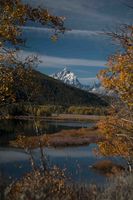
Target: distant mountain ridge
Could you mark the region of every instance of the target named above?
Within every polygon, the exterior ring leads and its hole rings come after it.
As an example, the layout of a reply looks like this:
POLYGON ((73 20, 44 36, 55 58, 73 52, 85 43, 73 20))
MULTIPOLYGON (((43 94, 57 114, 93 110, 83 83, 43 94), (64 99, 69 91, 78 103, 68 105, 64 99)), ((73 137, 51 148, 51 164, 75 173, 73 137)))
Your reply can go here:
POLYGON ((95 82, 89 85, 90 84, 86 85, 81 84, 76 75, 66 67, 64 69, 59 72, 52 75, 50 76, 53 77, 55 79, 59 80, 68 85, 70 85, 76 88, 92 93, 97 94, 103 96, 114 96, 114 92, 110 90, 108 92, 100 83, 100 82, 97 83, 95 82))
POLYGON ((53 77, 55 79, 60 80, 66 84, 70 85, 83 90, 95 93, 100 93, 101 90, 101 94, 102 92, 103 94, 104 90, 100 83, 96 83, 89 85, 85 85, 81 84, 76 75, 72 72, 66 67, 64 69, 59 72, 52 75, 50 76, 53 77), (99 90, 100 88, 100 91, 99 90))
POLYGON ((62 105, 66 106, 71 105, 76 105, 80 106, 81 105, 96 106, 107 105, 104 100, 99 97, 98 95, 94 94, 88 92, 74 87, 63 83, 62 81, 57 80, 42 73, 37 71, 34 71, 34 80, 33 80, 38 86, 39 84, 39 92, 38 90, 39 95, 37 96, 36 101, 41 104, 45 104, 62 105))

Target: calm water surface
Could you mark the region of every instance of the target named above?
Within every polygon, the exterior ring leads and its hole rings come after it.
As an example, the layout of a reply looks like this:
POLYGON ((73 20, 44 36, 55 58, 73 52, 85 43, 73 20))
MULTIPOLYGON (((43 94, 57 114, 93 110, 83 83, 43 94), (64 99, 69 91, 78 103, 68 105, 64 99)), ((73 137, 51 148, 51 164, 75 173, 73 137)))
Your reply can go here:
MULTIPOLYGON (((73 182, 87 183, 91 183, 104 184, 106 181, 106 177, 102 174, 93 170, 91 166, 99 160, 106 159, 103 157, 97 157, 94 152, 94 148, 98 148, 96 144, 91 144, 91 145, 75 147, 53 148, 44 148, 44 152, 46 156, 48 162, 47 162, 50 167, 56 165, 62 169, 66 168, 66 175, 71 178, 73 182)), ((25 173, 30 172, 31 168, 29 160, 29 156, 24 150, 17 148, 12 148, 8 146, 8 141, 11 139, 15 139, 18 133, 19 134, 34 135, 34 130, 33 121, 13 120, 14 121, 7 120, 9 121, 0 121, 0 130, 1 138, 3 138, 3 144, 1 141, 0 150, 0 169, 2 173, 7 177, 11 179, 16 179, 22 177, 25 173)), ((42 132, 51 134, 63 129, 68 129, 86 127, 90 127, 95 124, 84 122, 70 121, 42 121, 39 126, 42 132)), ((32 152, 37 166, 40 166, 40 150, 35 148, 32 152)), ((113 157, 115 158, 108 158, 116 162, 125 164, 121 158, 113 157)))
MULTIPOLYGON (((36 135, 35 131, 35 127, 33 121, 34 120, 20 120, 14 119, 16 120, 0 120, 0 146, 6 146, 10 140, 15 140, 18 135, 22 135, 31 136, 36 135)), ((38 121, 37 124, 39 128, 40 133, 43 134, 52 134, 60 131, 64 129, 66 130, 73 129, 78 129, 83 127, 85 128, 94 126, 94 123, 90 122, 71 121, 67 120, 68 121, 60 120, 41 120, 43 121, 38 121)))

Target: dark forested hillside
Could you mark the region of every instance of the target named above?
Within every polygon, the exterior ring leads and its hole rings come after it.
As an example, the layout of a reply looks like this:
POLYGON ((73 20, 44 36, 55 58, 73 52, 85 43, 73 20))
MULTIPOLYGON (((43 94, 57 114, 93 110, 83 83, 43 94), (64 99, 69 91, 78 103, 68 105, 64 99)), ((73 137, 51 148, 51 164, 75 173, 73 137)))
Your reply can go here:
POLYGON ((36 99, 37 103, 42 104, 46 103, 50 104, 69 105, 105 105, 105 103, 101 98, 94 94, 90 93, 84 91, 71 86, 69 86, 65 84, 60 81, 54 79, 37 71, 34 71, 34 80, 39 87, 39 91, 36 99))

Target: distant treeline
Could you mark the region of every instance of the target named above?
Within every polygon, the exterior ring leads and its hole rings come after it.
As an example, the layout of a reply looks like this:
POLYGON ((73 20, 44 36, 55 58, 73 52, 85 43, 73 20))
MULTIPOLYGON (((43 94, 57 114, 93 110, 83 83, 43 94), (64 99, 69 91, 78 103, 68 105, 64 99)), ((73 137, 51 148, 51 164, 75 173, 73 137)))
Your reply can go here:
POLYGON ((75 106, 71 106, 67 109, 67 113, 71 114, 75 114, 90 115, 107 115, 109 114, 108 107, 98 106, 100 107, 96 106, 98 107, 94 106, 78 106, 80 107, 75 106))
POLYGON ((11 104, 1 107, 0 112, 0 116, 6 117, 15 116, 25 115, 27 116, 31 115, 38 116, 50 116, 53 114, 58 114, 56 115, 63 113, 74 114, 91 115, 108 115, 108 107, 100 106, 99 107, 93 106, 73 106, 67 107, 60 105, 39 105, 20 103, 13 103, 15 104, 11 104))

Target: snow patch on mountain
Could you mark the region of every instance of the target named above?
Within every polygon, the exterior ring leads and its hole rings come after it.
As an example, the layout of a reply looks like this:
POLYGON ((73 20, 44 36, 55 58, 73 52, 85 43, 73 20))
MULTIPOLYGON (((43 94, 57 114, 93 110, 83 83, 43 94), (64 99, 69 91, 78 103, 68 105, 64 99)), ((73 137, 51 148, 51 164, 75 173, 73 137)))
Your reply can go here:
POLYGON ((89 92, 90 92, 102 95, 107 95, 107 93, 106 89, 102 86, 101 85, 100 83, 96 83, 94 82, 93 84, 89 85, 85 85, 81 84, 76 75, 72 72, 66 67, 61 71, 50 76, 63 82, 64 82, 64 83, 80 89, 85 90, 89 92))
POLYGON ((67 69, 69 68, 66 67, 61 71, 52 75, 53 78, 63 81, 65 84, 72 85, 73 86, 81 89, 82 87, 82 85, 79 81, 77 77, 74 73, 67 69))

